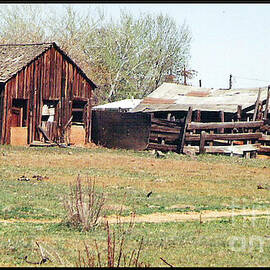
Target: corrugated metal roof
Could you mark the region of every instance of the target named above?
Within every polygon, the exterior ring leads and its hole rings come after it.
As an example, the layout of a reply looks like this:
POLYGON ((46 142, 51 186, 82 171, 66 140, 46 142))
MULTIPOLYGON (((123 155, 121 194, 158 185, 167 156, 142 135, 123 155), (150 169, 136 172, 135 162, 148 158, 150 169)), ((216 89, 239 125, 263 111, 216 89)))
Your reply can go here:
POLYGON ((180 96, 184 95, 190 92, 204 92, 208 93, 212 91, 214 89, 204 88, 197 88, 192 86, 184 85, 173 83, 163 83, 163 84, 150 94, 147 96, 153 98, 172 99, 176 99, 180 96))
MULTIPOLYGON (((238 104, 244 109, 256 103, 259 88, 243 88, 226 90, 222 89, 199 88, 171 83, 164 83, 140 103, 137 107, 132 110, 134 112, 143 111, 147 112, 164 111, 176 111, 187 110, 192 105, 193 110, 212 111, 218 111, 222 110, 225 112, 229 112, 236 113, 238 104), (151 96, 151 103, 146 100, 151 96), (154 102, 155 97, 158 102, 154 102), (165 102, 166 100, 170 100, 170 102, 165 102), (163 98, 164 102, 160 102, 163 98), (171 100, 175 100, 172 104, 171 100)), ((267 95, 267 87, 261 87, 261 95, 260 100, 262 101, 266 99, 267 95)))
POLYGON ((95 106, 94 105, 93 110, 104 109, 120 109, 118 108, 125 109, 132 109, 138 105, 141 101, 141 99, 127 99, 119 101, 118 101, 101 105, 95 106))

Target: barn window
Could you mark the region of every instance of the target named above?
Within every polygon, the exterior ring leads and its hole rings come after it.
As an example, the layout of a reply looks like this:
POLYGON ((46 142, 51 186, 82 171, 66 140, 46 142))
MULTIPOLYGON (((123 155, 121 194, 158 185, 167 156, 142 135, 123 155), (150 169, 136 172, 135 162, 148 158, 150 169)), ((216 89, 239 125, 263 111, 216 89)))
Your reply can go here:
POLYGON ((57 107, 58 101, 53 100, 43 100, 42 115, 42 122, 54 122, 55 120, 56 109, 57 107))
POLYGON ((73 116, 72 120, 72 124, 77 124, 82 125, 84 122, 84 109, 87 102, 85 101, 83 101, 73 100, 72 105, 72 116, 73 116))

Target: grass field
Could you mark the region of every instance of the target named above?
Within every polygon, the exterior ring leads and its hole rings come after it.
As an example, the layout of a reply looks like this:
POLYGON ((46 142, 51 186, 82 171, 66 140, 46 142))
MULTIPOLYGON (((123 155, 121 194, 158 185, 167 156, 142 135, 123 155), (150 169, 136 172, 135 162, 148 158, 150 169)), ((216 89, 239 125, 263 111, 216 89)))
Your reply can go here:
POLYGON ((146 218, 145 222, 135 223, 132 233, 127 236, 126 249, 132 249, 144 236, 144 246, 140 259, 151 266, 167 266, 160 258, 160 256, 174 266, 268 266, 270 262, 270 215, 252 216, 252 209, 270 211, 270 189, 257 189, 258 183, 265 187, 270 187, 270 160, 248 159, 233 157, 203 155, 192 157, 168 153, 165 158, 157 159, 149 152, 139 152, 108 149, 96 147, 90 148, 36 148, 0 146, 0 228, 1 232, 0 251, 0 266, 31 266, 22 259, 27 255, 32 261, 37 261, 41 258, 36 248, 35 241, 41 243, 56 258, 43 266, 75 266, 78 259, 78 250, 82 250, 84 240, 92 247, 94 238, 104 249, 106 244, 106 232, 103 225, 92 231, 84 232, 65 225, 65 212, 60 198, 69 193, 69 186, 79 174, 83 179, 89 177, 96 180, 98 190, 103 190, 106 196, 105 214, 108 216, 116 214, 123 208, 122 216, 128 216, 135 211, 138 218, 143 214, 146 218), (201 212, 203 217, 204 211, 231 211, 235 209, 250 209, 250 217, 241 216, 217 218, 210 220, 187 220, 183 222, 150 222, 154 212, 156 216, 167 214, 201 212), (41 175, 46 178, 41 181, 35 180, 34 175, 41 175), (23 175, 31 181, 17 181, 23 175), (151 196, 145 196, 152 190, 151 196))

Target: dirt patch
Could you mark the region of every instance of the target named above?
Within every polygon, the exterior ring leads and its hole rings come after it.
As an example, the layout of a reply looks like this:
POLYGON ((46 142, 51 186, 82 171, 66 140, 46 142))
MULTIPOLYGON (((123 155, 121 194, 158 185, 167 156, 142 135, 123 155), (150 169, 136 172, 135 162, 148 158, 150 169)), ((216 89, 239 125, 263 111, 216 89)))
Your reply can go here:
MULTIPOLYGON (((213 219, 223 218, 226 217, 230 218, 237 216, 250 216, 254 217, 262 215, 270 215, 270 210, 257 210, 241 210, 209 211, 196 212, 174 213, 152 213, 154 214, 135 216, 135 222, 138 223, 149 222, 153 223, 172 222, 181 222, 198 220, 205 221, 213 219)), ((111 223, 117 223, 117 216, 111 216, 106 219, 111 223)), ((130 222, 130 217, 121 217, 121 221, 125 223, 126 222, 130 222)))
POLYGON ((169 207, 164 208, 167 209, 185 209, 190 208, 188 209, 193 210, 196 208, 192 205, 187 205, 182 204, 178 205, 173 205, 169 207))
POLYGON ((0 219, 0 223, 14 223, 18 222, 27 223, 44 224, 51 223, 59 223, 62 221, 59 219, 52 219, 48 220, 44 219, 40 220, 34 219, 0 219))
MULTIPOLYGON (((258 218, 266 215, 270 217, 270 209, 262 210, 255 210, 246 209, 244 210, 235 210, 213 211, 209 210, 198 212, 173 213, 156 213, 145 215, 135 216, 134 223, 153 223, 174 222, 199 221, 201 220, 202 222, 214 219, 222 218, 226 217, 231 218, 238 216, 252 216, 248 218, 258 218)), ((58 219, 45 220, 25 219, 10 219, 6 220, 4 219, 0 219, 0 223, 13 223, 17 222, 36 223, 46 224, 47 223, 59 223, 62 221, 58 219)), ((120 217, 114 215, 106 217, 103 221, 107 221, 112 224, 120 221, 124 223, 130 222, 131 218, 130 216, 120 217)), ((114 207, 118 207, 118 205, 114 205, 114 207)))
POLYGON ((85 130, 83 126, 71 126, 70 135, 70 143, 72 144, 79 145, 83 146, 85 143, 85 130))

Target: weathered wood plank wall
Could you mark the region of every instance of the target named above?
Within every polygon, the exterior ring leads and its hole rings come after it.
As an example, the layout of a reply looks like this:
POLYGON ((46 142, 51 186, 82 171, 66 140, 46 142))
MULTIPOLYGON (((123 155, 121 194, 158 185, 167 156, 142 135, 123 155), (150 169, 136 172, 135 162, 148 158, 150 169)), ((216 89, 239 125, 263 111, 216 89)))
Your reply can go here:
POLYGON ((100 111, 93 111, 92 124, 93 125, 92 132, 92 138, 94 143, 110 148, 118 148, 139 150, 143 150, 147 148, 149 142, 149 138, 151 123, 151 117, 149 114, 141 113, 124 113, 120 112, 100 111))
POLYGON ((0 139, 1 141, 2 131, 3 118, 4 102, 4 84, 1 84, 0 82, 0 139))

